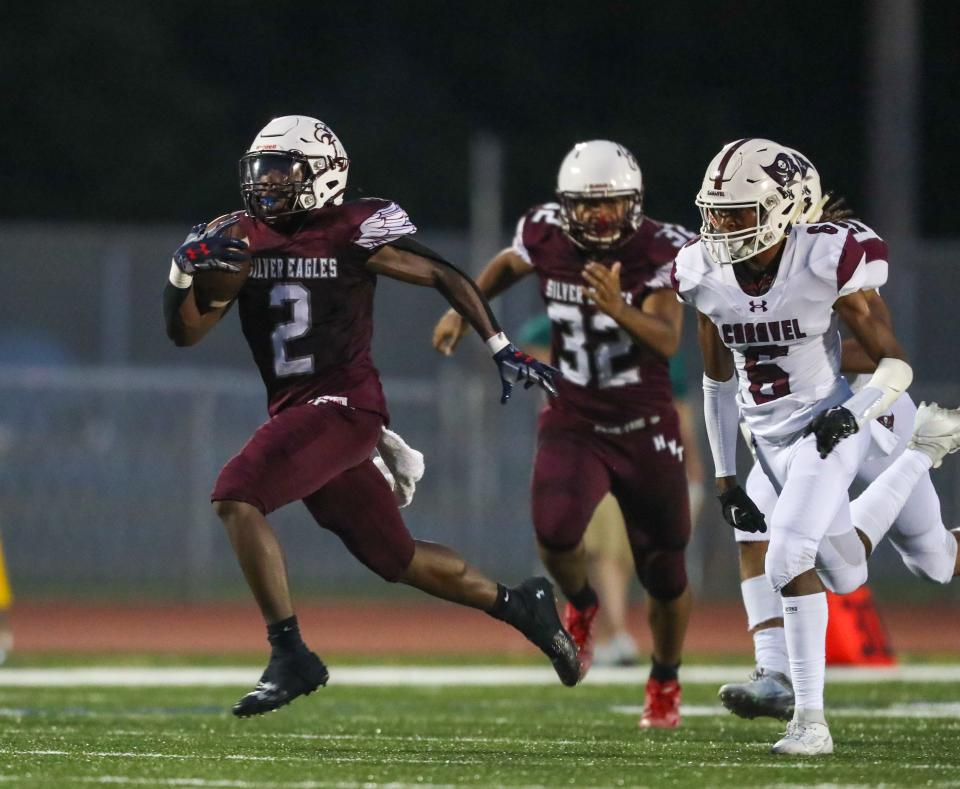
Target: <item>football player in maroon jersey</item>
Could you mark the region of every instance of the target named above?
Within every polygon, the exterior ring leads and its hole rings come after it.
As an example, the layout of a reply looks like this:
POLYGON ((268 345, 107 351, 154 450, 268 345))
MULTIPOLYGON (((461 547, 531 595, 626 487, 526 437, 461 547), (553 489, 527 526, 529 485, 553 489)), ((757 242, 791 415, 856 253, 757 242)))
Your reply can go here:
MULTIPOLYGON (((678 226, 656 221, 642 214, 642 177, 634 156, 622 146, 602 139, 576 145, 562 162, 558 178, 558 202, 536 206, 520 220, 513 245, 496 255, 478 277, 478 286, 489 299, 529 274, 536 274, 552 325, 552 357, 564 374, 557 384, 559 394, 541 411, 532 486, 534 528, 543 562, 568 599, 564 623, 577 643, 585 672, 592 659, 592 625, 598 609, 597 596, 588 579, 582 536, 595 509, 606 492, 613 492, 624 517, 638 576, 649 596, 648 613, 653 639, 652 666, 640 728, 672 728, 679 724, 680 690, 678 672, 690 603, 684 555, 690 532, 689 505, 677 411, 673 406, 667 359, 678 349, 683 311, 670 289, 670 263, 692 234, 678 226)), ((461 316, 450 310, 436 326, 432 343, 438 351, 449 355, 469 327, 461 316)))
POLYGON ((301 499, 319 525, 336 533, 355 557, 387 581, 406 583, 438 597, 481 609, 517 628, 549 657, 564 684, 575 685, 581 675, 576 646, 559 621, 550 582, 534 577, 510 589, 491 581, 447 546, 414 540, 402 522, 392 490, 370 457, 388 420, 386 402, 370 352, 374 287, 378 274, 438 289, 486 341, 500 370, 504 402, 516 380, 554 392, 553 369, 518 351, 503 335, 485 299, 470 279, 431 250, 409 239, 416 229, 405 212, 393 201, 374 199, 342 202, 349 163, 338 139, 326 125, 312 118, 286 115, 265 126, 241 161, 241 182, 245 208, 211 227, 197 227, 175 254, 163 300, 168 334, 177 346, 195 345, 218 322, 230 305, 199 304, 191 280, 197 270, 235 270, 249 258, 249 274, 236 296, 242 328, 267 390, 270 417, 220 473, 211 497, 266 622, 272 657, 257 686, 234 705, 234 715, 249 716, 273 710, 327 682, 328 670, 301 638, 290 595, 282 550, 265 516, 287 503, 301 499))

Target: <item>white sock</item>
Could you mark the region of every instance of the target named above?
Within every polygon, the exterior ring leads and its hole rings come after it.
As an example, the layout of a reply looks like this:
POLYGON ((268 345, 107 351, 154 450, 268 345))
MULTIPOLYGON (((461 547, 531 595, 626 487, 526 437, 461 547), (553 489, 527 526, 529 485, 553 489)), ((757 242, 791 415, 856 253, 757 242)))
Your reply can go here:
POLYGON ((931 459, 924 453, 914 449, 906 449, 892 464, 879 475, 850 505, 852 524, 868 537, 874 550, 883 538, 899 514, 920 478, 929 471, 932 465, 931 459))
POLYGON ((780 595, 773 588, 765 575, 760 575, 741 582, 741 592, 748 623, 748 630, 752 630, 759 625, 768 621, 782 618, 783 613, 780 595))
POLYGON ((815 594, 782 598, 786 641, 789 655, 790 673, 795 695, 795 717, 800 718, 803 710, 823 710, 823 696, 825 669, 825 643, 828 614, 826 594, 822 592, 815 594))
MULTIPOLYGON (((774 591, 765 575, 760 575, 741 582, 741 592, 748 621, 748 629, 752 630, 759 625, 774 620, 781 619, 783 614, 780 595, 774 591)), ((754 631, 753 636, 756 665, 761 668, 782 673, 789 676, 789 668, 784 631, 782 625, 754 631)))
POLYGON ((753 632, 756 665, 760 668, 770 671, 778 672, 788 677, 790 676, 790 667, 784 626, 767 628, 753 632))

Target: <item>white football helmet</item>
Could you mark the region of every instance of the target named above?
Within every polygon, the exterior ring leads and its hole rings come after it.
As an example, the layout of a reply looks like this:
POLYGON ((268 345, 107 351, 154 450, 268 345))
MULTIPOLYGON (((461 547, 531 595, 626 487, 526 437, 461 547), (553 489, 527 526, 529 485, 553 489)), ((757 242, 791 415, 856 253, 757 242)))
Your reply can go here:
POLYGON ((265 221, 269 221, 327 205, 339 205, 343 200, 347 180, 349 160, 340 141, 330 127, 315 118, 294 115, 275 118, 257 134, 248 151, 240 160, 241 189, 245 205, 249 214, 265 221))
POLYGON ((706 171, 702 186, 696 198, 703 222, 700 233, 710 255, 718 263, 732 263, 745 260, 778 243, 805 210, 802 188, 801 167, 791 150, 770 140, 755 138, 747 138, 728 144, 713 158, 706 171), (754 209, 754 218, 750 226, 726 231, 720 224, 725 213, 738 209, 754 209))
POLYGON ((823 194, 822 186, 819 173, 810 160, 798 151, 794 149, 789 149, 797 162, 801 172, 801 185, 804 204, 804 209, 797 221, 798 223, 811 224, 819 222, 822 216, 824 208, 830 196, 823 194))
POLYGON ((607 140, 594 140, 576 144, 563 160, 558 175, 556 192, 561 206, 560 216, 564 232, 580 247, 594 249, 610 249, 626 241, 640 226, 643 216, 642 209, 643 187, 641 170, 634 156, 623 146, 607 140))

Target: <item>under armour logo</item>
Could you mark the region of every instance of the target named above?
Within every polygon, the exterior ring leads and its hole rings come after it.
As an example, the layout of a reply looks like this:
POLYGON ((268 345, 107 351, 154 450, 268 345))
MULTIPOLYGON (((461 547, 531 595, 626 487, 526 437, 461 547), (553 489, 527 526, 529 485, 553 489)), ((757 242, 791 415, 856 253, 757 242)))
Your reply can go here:
POLYGON ((544 595, 545 595, 544 590, 541 589, 536 591, 535 596, 538 599, 543 599, 544 595))
POLYGON ((767 302, 764 300, 760 300, 758 303, 753 300, 749 300, 749 308, 751 313, 758 311, 767 312, 767 302))
POLYGON ((201 254, 205 256, 209 256, 209 247, 204 243, 202 242, 198 244, 187 248, 186 253, 187 257, 192 261, 197 259, 201 254))

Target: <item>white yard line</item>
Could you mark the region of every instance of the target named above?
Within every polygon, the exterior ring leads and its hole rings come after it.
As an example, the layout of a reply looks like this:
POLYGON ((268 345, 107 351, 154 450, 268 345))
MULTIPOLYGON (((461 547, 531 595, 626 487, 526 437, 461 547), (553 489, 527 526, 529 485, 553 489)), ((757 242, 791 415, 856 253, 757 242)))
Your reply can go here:
MULTIPOLYGON (((0 749, 0 755, 31 757, 65 757, 74 758, 82 755, 84 759, 109 758, 136 760, 144 759, 197 760, 261 761, 267 759, 276 762, 278 757, 254 757, 238 754, 217 755, 203 754, 165 754, 146 752, 92 752, 79 749, 75 751, 38 749, 0 749)), ((442 754, 433 759, 390 756, 389 763, 401 764, 444 765, 489 764, 489 759, 452 759, 442 754)), ((749 766, 762 768, 819 769, 824 765, 814 760, 793 762, 778 759, 767 762, 750 762, 749 766)), ((713 768, 744 768, 744 762, 723 760, 713 761, 701 759, 686 767, 713 768)), ((907 769, 917 771, 955 769, 956 763, 915 763, 898 765, 898 769, 907 769)), ((324 763, 369 763, 369 756, 341 757, 324 755, 324 763)), ((663 762, 655 760, 631 760, 631 769, 652 768, 663 768, 663 762)), ((555 760, 527 760, 523 761, 525 767, 555 766, 555 760)), ((280 761, 308 761, 316 765, 316 759, 292 758, 285 755, 280 761)), ((330 783, 316 785, 331 786, 353 786, 349 784, 330 783)), ((0 780, 12 779, 12 776, 2 775, 0 780)), ((383 784, 379 786, 400 786, 403 784, 383 784)), ((293 783, 286 786, 302 786, 302 783, 293 783)), ((217 785, 214 780, 208 785, 217 785)), ((138 779, 118 779, 122 781, 138 779)), ((369 785, 364 781, 361 786, 369 785)))
MULTIPOLYGON (((960 718, 960 703, 952 702, 917 702, 913 703, 896 704, 886 707, 848 707, 832 705, 827 710, 828 718, 848 717, 867 718, 940 718, 955 719, 960 718)), ((710 717, 730 714, 727 710, 719 705, 682 705, 681 714, 685 717, 710 717)), ((618 705, 610 708, 612 712, 636 716, 642 715, 643 707, 636 705, 618 705)))
MULTIPOLYGON (((200 686, 213 687, 242 686, 256 682, 261 669, 231 667, 167 668, 103 667, 99 668, 0 668, 0 687, 179 687, 200 686)), ((545 667, 507 667, 485 666, 429 667, 406 666, 382 667, 373 666, 337 668, 331 668, 331 684, 342 686, 489 686, 556 685, 558 680, 553 670, 545 667)), ((960 682, 960 664, 941 664, 883 668, 837 667, 827 669, 828 682, 863 684, 894 682, 960 682)), ((681 681, 685 684, 718 684, 746 679, 750 669, 743 666, 691 666, 682 668, 681 681)), ((644 685, 647 679, 648 667, 633 668, 593 668, 584 682, 593 685, 644 685)))

